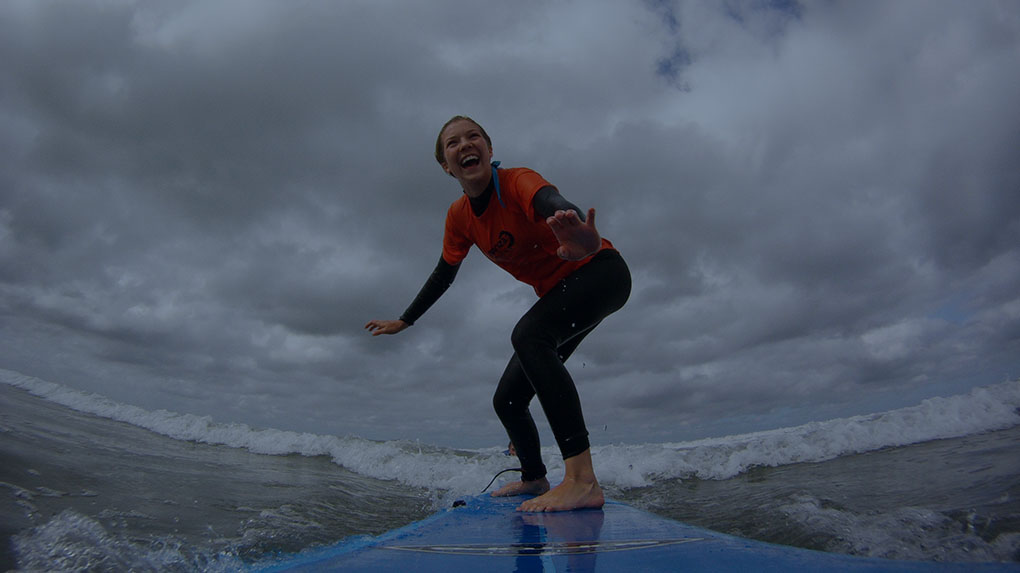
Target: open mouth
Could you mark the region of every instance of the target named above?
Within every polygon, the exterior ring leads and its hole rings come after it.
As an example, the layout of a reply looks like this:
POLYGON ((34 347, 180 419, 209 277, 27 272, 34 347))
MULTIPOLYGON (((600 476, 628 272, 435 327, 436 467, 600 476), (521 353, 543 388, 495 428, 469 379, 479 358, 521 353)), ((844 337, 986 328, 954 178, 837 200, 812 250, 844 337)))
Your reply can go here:
POLYGON ((470 155, 463 158, 460 162, 461 167, 466 168, 472 167, 480 164, 480 158, 476 155, 470 155))

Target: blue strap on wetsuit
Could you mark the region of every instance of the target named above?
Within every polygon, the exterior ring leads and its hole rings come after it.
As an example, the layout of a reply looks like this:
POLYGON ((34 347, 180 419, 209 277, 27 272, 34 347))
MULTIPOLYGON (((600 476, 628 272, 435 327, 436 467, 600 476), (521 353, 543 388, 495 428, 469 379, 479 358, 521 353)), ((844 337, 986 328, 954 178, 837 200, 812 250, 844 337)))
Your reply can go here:
POLYGON ((499 178, 497 169, 501 162, 499 161, 491 161, 493 180, 498 201, 504 209, 506 207, 504 203, 501 198, 499 178))

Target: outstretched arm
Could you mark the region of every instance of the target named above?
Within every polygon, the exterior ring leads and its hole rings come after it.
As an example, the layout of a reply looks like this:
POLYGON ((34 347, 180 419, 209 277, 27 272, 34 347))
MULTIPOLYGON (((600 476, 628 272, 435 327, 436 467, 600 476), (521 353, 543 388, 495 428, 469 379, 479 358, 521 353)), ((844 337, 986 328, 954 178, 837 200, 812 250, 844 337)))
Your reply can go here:
POLYGON ((452 283, 459 269, 459 265, 450 265, 441 257, 436 267, 411 304, 398 320, 371 320, 364 327, 375 336, 382 334, 397 334, 412 325, 419 318, 442 296, 452 283))
POLYGON ((533 205, 537 214, 546 218, 547 223, 560 243, 557 253, 561 258, 568 260, 581 260, 597 252, 601 247, 601 238, 595 226, 595 212, 593 208, 588 210, 587 219, 576 206, 561 196, 554 187, 544 187, 534 196, 533 205))

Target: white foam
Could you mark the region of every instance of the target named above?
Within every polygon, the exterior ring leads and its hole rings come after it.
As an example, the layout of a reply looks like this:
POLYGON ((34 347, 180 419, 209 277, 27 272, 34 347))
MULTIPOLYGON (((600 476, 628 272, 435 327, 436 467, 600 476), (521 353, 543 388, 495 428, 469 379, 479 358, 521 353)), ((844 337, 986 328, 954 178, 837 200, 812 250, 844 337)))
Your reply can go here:
MULTIPOLYGON (((621 488, 646 486, 664 479, 695 477, 706 479, 726 479, 756 466, 778 466, 792 463, 824 461, 843 455, 1003 429, 1020 424, 1020 380, 975 389, 968 394, 927 400, 916 406, 877 414, 838 419, 755 433, 679 443, 595 446, 592 453, 598 460, 599 479, 605 484, 621 488)), ((216 423, 209 417, 158 410, 150 411, 0 368, 0 381, 70 408, 138 426, 177 439, 242 448, 259 454, 284 455, 329 456, 334 462, 360 474, 381 479, 398 480, 409 485, 452 492, 452 496, 476 493, 498 471, 512 465, 516 461, 501 455, 499 448, 467 451, 437 447, 409 441, 378 442, 351 436, 343 437, 269 429, 256 429, 240 423, 216 423)), ((552 479, 563 467, 552 447, 544 451, 552 479)))
POLYGON ((824 550, 831 552, 889 559, 951 563, 1010 562, 1017 549, 1016 534, 1001 534, 988 541, 978 534, 970 523, 964 528, 960 521, 944 513, 926 507, 907 507, 891 508, 885 511, 858 513, 825 506, 821 500, 799 493, 777 509, 786 520, 799 524, 816 535, 827 539, 824 550))
POLYGON ((89 570, 116 571, 183 571, 198 570, 210 572, 231 572, 243 569, 244 565, 238 558, 228 553, 204 554, 178 540, 167 538, 146 546, 116 533, 111 533, 95 520, 67 508, 45 524, 17 533, 10 540, 18 555, 18 571, 85 571, 89 570))
POLYGON ((694 476, 705 479, 723 479, 735 476, 754 466, 771 467, 803 462, 820 462, 844 455, 1010 428, 1020 423, 1020 380, 974 389, 968 394, 944 398, 940 397, 928 399, 916 406, 875 414, 836 419, 774 430, 681 443, 637 446, 614 446, 592 449, 603 460, 607 458, 619 460, 611 465, 617 472, 612 478, 616 484, 625 487, 643 486, 658 478, 694 476))
POLYGON ((175 439, 247 449, 255 453, 273 455, 329 456, 335 463, 360 474, 381 479, 397 480, 414 486, 465 493, 480 488, 478 482, 506 467, 508 459, 498 454, 495 449, 487 453, 460 451, 407 441, 379 442, 351 436, 344 437, 270 429, 257 429, 241 423, 216 423, 211 417, 177 413, 164 410, 149 411, 135 406, 116 402, 100 395, 80 391, 12 371, 0 369, 0 382, 22 389, 34 395, 75 410, 134 425, 175 439))

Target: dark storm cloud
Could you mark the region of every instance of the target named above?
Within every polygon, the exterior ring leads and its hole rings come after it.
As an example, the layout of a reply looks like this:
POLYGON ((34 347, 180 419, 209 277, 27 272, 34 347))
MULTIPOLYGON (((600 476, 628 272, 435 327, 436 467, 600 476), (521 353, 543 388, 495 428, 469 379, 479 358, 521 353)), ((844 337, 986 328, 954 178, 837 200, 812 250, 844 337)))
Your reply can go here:
POLYGON ((487 398, 510 352, 508 333, 535 296, 474 252, 446 296, 413 329, 396 337, 370 339, 361 329, 367 319, 399 316, 440 257, 443 214, 460 189, 430 157, 438 128, 453 114, 473 115, 492 134, 496 160, 535 168, 578 205, 597 207, 599 228, 624 252, 636 280, 631 302, 590 337, 571 360, 593 427, 606 418, 606 440, 663 439, 764 427, 888 407, 1018 375, 1020 244, 1020 12, 1012 2, 692 2, 488 4, 469 11, 462 3, 81 2, 8 2, 0 5, 0 146, 8 160, 0 174, 0 330, 4 339, 0 365, 147 407, 214 414, 228 420, 315 431, 456 441, 459 427, 480 427, 500 441, 487 398))

